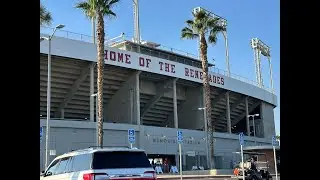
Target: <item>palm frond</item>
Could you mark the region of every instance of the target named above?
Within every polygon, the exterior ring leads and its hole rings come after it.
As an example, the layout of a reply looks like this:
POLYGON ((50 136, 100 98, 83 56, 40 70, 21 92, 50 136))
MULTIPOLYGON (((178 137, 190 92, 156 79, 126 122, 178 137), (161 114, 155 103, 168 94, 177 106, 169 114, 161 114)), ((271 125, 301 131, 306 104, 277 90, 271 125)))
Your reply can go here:
POLYGON ((217 33, 214 31, 210 31, 210 33, 208 37, 208 42, 212 44, 216 44, 217 42, 217 33))
POLYGON ((116 14, 114 12, 107 8, 104 8, 106 9, 102 9, 104 10, 102 11, 104 15, 108 16, 112 16, 116 17, 116 14))
POLYGON ((106 2, 106 4, 107 4, 111 7, 115 4, 121 0, 111 0, 108 4, 107 2, 110 0, 105 0, 106 2))
POLYGON ((214 31, 219 32, 226 31, 226 26, 222 26, 221 23, 221 19, 219 18, 209 18, 207 22, 207 26, 209 30, 210 29, 214 31))
POLYGON ((51 24, 52 18, 51 13, 47 11, 47 10, 41 3, 40 6, 40 25, 45 25, 43 24, 49 25, 51 24))
POLYGON ((190 28, 186 27, 182 29, 181 34, 181 38, 184 39, 194 39, 198 37, 198 34, 194 33, 190 28))
POLYGON ((114 5, 118 2, 120 1, 118 0, 97 0, 97 10, 101 12, 103 15, 104 16, 114 17, 117 15, 111 10, 114 5))
POLYGON ((193 28, 194 24, 194 21, 192 20, 187 20, 185 23, 191 28, 193 28))
POLYGON ((207 16, 208 18, 208 13, 205 11, 201 9, 202 10, 198 11, 195 15, 194 13, 194 19, 197 20, 201 20, 206 18, 207 16))
POLYGON ((95 9, 95 4, 94 0, 89 0, 85 2, 81 2, 77 4, 76 3, 76 8, 81 9, 84 13, 87 16, 85 17, 91 18, 96 16, 95 9))

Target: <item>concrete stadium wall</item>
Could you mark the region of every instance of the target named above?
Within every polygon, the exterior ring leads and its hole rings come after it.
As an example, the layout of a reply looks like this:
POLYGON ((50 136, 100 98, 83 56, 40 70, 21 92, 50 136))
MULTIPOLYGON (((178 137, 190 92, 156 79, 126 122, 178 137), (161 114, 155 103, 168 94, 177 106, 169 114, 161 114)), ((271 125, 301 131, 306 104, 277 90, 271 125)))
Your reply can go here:
POLYGON ((274 115, 273 106, 270 104, 263 102, 262 101, 261 108, 261 116, 263 121, 262 125, 263 133, 265 139, 269 139, 271 141, 273 135, 275 135, 275 128, 274 115))
MULTIPOLYGON (((109 64, 123 67, 133 69, 165 75, 184 79, 200 83, 202 83, 201 79, 189 76, 185 76, 185 68, 190 69, 195 69, 198 71, 202 71, 199 69, 194 67, 179 63, 145 55, 127 51, 120 50, 115 48, 107 47, 108 52, 113 51, 128 54, 132 60, 132 63, 123 63, 116 61, 106 61, 106 64, 109 64), (157 68, 160 62, 163 63, 168 63, 174 66, 176 73, 162 71, 157 68), (155 67, 149 68, 139 66, 139 58, 140 56, 146 59, 148 58, 153 60, 152 62, 155 67)), ((55 37, 52 43, 52 48, 51 53, 58 56, 67 57, 89 61, 96 61, 96 48, 94 44, 60 37, 55 37)), ((220 74, 209 72, 211 74, 220 78, 224 79, 224 84, 211 82, 210 84, 217 87, 247 95, 256 98, 274 105, 275 107, 277 104, 277 97, 273 94, 264 89, 258 87, 220 74)), ((40 53, 48 53, 48 41, 44 41, 40 43, 40 53)), ((45 34, 39 34, 42 36, 46 36, 45 34)))
MULTIPOLYGON (((152 95, 156 95, 157 91, 155 82, 144 80, 140 80, 140 93, 145 94, 152 95)), ((186 98, 186 94, 185 89, 180 87, 181 86, 177 86, 176 90, 177 92, 177 99, 180 100, 185 100, 186 98)), ((164 93, 163 97, 172 98, 173 98, 173 94, 172 91, 170 91, 165 93, 164 93)))
MULTIPOLYGON (((153 154, 165 154, 178 155, 178 145, 176 141, 176 129, 172 128, 166 128, 146 126, 141 126, 126 124, 122 124, 104 123, 104 146, 129 146, 127 136, 127 130, 133 128, 136 132, 136 144, 133 146, 146 150, 146 153, 153 154)), ((58 120, 50 120, 50 136, 49 143, 50 149, 56 150, 56 155, 60 155, 64 153, 75 149, 86 148, 90 146, 95 146, 96 138, 96 123, 92 122, 66 121, 58 120)), ((200 156, 204 157, 206 153, 205 142, 204 138, 207 137, 203 131, 189 130, 183 129, 184 143, 182 146, 183 150, 183 163, 184 167, 191 168, 194 158, 186 155, 188 151, 195 151, 200 156)), ((233 156, 232 152, 239 151, 238 135, 219 133, 214 133, 215 143, 215 156, 222 161, 221 167, 228 167, 233 156)), ((260 143, 262 145, 271 144, 264 139, 248 137, 245 137, 246 145, 253 145, 255 140, 259 146, 260 143)), ((44 168, 45 136, 44 136, 40 144, 40 169, 44 168)), ((46 120, 40 120, 40 127, 44 127, 44 135, 46 132, 45 126, 46 124, 46 120)), ((53 160, 54 156, 50 156, 50 161, 53 160)))
POLYGON ((203 111, 199 111, 198 109, 199 107, 203 107, 203 98, 202 87, 197 87, 199 88, 190 88, 186 89, 186 97, 188 97, 184 103, 178 109, 178 115, 179 127, 183 129, 195 129, 193 130, 200 129, 204 129, 204 115, 203 111))

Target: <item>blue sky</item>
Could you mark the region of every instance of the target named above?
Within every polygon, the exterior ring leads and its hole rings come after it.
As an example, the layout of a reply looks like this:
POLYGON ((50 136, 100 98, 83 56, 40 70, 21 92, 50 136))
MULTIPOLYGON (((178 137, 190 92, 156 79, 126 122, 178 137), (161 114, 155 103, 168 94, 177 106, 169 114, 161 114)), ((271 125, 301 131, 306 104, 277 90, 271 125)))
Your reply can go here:
MULTIPOLYGON (((227 19, 228 23, 229 52, 231 68, 231 72, 255 81, 255 72, 254 67, 253 52, 250 46, 250 39, 255 37, 259 38, 271 47, 271 55, 272 59, 274 84, 278 101, 278 107, 275 108, 275 121, 277 134, 280 134, 280 2, 277 0, 262 1, 256 0, 161 0, 140 0, 140 26, 142 39, 159 43, 163 45, 171 47, 195 54, 197 54, 197 44, 196 40, 180 40, 180 31, 185 26, 184 22, 192 17, 191 13, 192 9, 199 6, 227 19)), ((91 33, 91 26, 90 22, 83 14, 80 10, 74 8, 75 4, 82 0, 42 0, 43 3, 52 14, 53 18, 52 25, 61 24, 66 25, 65 30, 90 35, 91 33)), ((113 8, 118 17, 112 19, 106 18, 106 35, 111 38, 117 36, 122 32, 129 36, 133 36, 133 13, 132 0, 120 0, 120 3, 113 8)), ((208 55, 209 59, 214 58, 216 66, 221 69, 225 69, 225 53, 223 36, 221 35, 216 45, 208 47, 208 55)), ((262 56, 262 68, 264 84, 266 87, 270 87, 268 72, 268 66, 267 59, 262 56)))

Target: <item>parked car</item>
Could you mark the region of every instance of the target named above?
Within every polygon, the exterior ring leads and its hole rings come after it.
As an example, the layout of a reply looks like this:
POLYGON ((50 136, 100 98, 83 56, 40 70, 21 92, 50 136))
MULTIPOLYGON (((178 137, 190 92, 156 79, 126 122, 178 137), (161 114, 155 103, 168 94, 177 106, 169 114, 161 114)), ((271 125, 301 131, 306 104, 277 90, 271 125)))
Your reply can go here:
POLYGON ((46 170, 41 173, 40 178, 42 180, 105 180, 109 179, 124 180, 137 180, 141 179, 146 180, 156 180, 156 174, 143 150, 135 148, 119 148, 114 147, 110 148, 90 148, 73 151, 56 157, 50 164, 46 170))

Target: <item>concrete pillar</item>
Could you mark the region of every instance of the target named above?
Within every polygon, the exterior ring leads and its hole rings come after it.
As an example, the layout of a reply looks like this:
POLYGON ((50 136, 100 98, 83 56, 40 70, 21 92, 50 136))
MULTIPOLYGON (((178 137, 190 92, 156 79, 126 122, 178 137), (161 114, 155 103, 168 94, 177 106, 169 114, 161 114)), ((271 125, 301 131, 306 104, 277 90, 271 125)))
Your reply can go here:
POLYGON ((61 119, 64 119, 64 108, 62 108, 60 112, 61 113, 61 117, 60 115, 61 119))
POLYGON ((249 118, 248 114, 249 116, 248 107, 248 97, 246 97, 245 100, 245 107, 246 121, 246 127, 247 135, 250 136, 250 125, 249 118))
MULTIPOLYGON (((203 116, 204 126, 204 130, 207 134, 208 128, 208 124, 206 116, 206 109, 201 110, 203 111, 203 116)), ((201 87, 201 96, 200 94, 201 100, 202 100, 200 104, 203 106, 199 108, 204 108, 205 106, 205 100, 204 89, 205 88, 201 87)))
POLYGON ((226 95, 226 111, 227 109, 226 113, 227 125, 227 129, 228 133, 232 134, 230 133, 232 133, 231 128, 231 124, 230 109, 230 103, 229 92, 227 92, 226 95))
POLYGON ((130 105, 129 109, 130 117, 130 124, 134 124, 138 122, 134 122, 135 117, 134 117, 133 113, 134 115, 134 109, 135 101, 134 94, 134 90, 132 87, 129 91, 130 105))
POLYGON ((114 121, 119 123, 136 124, 140 125, 140 99, 139 94, 140 96, 139 89, 139 71, 136 71, 124 82, 118 91, 114 94, 109 102, 105 107, 105 111, 106 113, 104 118, 108 121, 114 121))
POLYGON ((178 117, 177 102, 177 98, 176 87, 176 83, 177 79, 176 78, 173 82, 173 105, 174 121, 174 128, 178 128, 178 117))
POLYGON ((89 93, 90 101, 90 121, 94 121, 94 98, 96 97, 90 96, 95 93, 94 92, 94 72, 95 62, 92 62, 91 66, 90 67, 90 94, 89 93))
POLYGON ((135 95, 135 105, 136 119, 137 125, 141 125, 142 123, 140 117, 140 77, 139 79, 141 71, 139 71, 135 76, 135 91, 134 89, 135 95))
POLYGON ((198 109, 204 107, 202 92, 201 87, 189 87, 185 89, 185 101, 179 105, 179 109, 178 116, 180 121, 179 122, 179 128, 188 129, 194 129, 194 130, 198 129, 198 130, 206 128, 205 123, 204 113, 205 109, 198 109))

